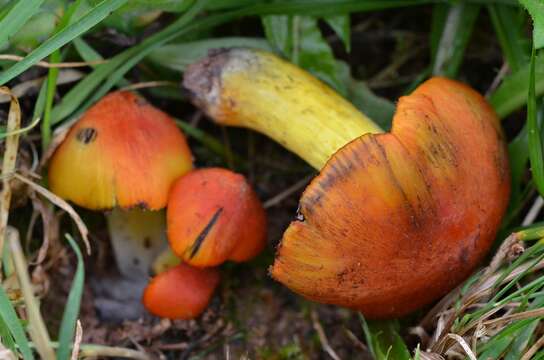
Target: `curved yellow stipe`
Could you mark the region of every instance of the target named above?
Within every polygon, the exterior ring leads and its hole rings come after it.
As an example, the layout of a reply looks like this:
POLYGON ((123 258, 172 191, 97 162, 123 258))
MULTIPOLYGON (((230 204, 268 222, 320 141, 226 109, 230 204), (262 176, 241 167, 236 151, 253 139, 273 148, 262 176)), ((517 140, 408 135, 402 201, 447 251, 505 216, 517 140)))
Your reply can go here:
POLYGON ((203 107, 212 118, 219 123, 231 126, 246 127, 267 135, 301 157, 316 169, 320 169, 333 153, 352 140, 366 133, 380 133, 384 131, 328 86, 305 71, 267 52, 247 49, 230 49, 215 54, 201 62, 191 65, 185 74, 184 86, 194 93, 196 102, 203 107))

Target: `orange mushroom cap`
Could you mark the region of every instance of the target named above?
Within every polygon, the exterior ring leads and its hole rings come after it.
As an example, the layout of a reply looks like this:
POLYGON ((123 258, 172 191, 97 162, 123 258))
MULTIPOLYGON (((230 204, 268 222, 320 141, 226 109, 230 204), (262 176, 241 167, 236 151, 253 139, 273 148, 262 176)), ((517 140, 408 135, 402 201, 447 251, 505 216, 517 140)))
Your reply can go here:
POLYGON ((219 272, 214 268, 207 268, 203 269, 192 267, 183 263, 159 274, 153 278, 144 291, 143 298, 143 303, 147 310, 156 316, 173 319, 192 319, 198 317, 206 308, 220 279, 219 272))
POLYGON ((49 182, 51 190, 58 195, 88 209, 108 209, 118 206, 122 208, 140 207, 151 210, 163 208, 167 202, 168 192, 173 181, 192 168, 192 156, 184 136, 173 121, 168 115, 147 103, 144 99, 130 92, 118 91, 104 97, 86 112, 84 116, 74 125, 52 157, 49 169, 49 182))
POLYGON ((360 310, 369 318, 384 318, 401 316, 429 303, 448 292, 471 273, 489 249, 494 239, 509 198, 509 173, 506 150, 497 116, 481 95, 464 84, 443 78, 433 78, 422 85, 411 95, 402 97, 399 101, 391 132, 386 134, 367 134, 347 144, 333 156, 305 191, 300 201, 300 219, 291 223, 278 249, 275 262, 271 270, 272 276, 296 292, 314 301, 340 305, 360 310))
POLYGON ((204 267, 218 265, 227 260, 239 262, 249 260, 255 256, 264 248, 266 241, 266 214, 256 194, 243 176, 221 168, 209 168, 193 171, 177 180, 173 186, 169 198, 167 213, 167 229, 170 245, 175 254, 191 265, 204 267))

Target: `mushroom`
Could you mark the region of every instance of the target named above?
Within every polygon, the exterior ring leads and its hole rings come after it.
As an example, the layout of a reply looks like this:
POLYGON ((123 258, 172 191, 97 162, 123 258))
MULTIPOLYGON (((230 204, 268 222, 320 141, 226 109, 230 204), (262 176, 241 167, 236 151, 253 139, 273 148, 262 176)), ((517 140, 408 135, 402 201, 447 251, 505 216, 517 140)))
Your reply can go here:
POLYGON ((379 127, 331 89, 301 69, 267 52, 240 48, 216 51, 189 67, 185 74, 184 85, 192 94, 194 102, 218 123, 249 128, 265 133, 321 171, 302 194, 297 217, 285 232, 271 270, 272 276, 294 291, 312 300, 357 309, 369 318, 388 318, 402 316, 436 300, 464 280, 484 257, 492 244, 508 201, 510 184, 506 149, 498 118, 484 98, 473 89, 456 81, 438 77, 427 80, 410 95, 399 99, 391 131, 383 134, 379 127))
POLYGON ((173 319, 192 319, 198 317, 206 308, 220 279, 219 273, 216 268, 196 268, 182 263, 161 273, 154 277, 144 291, 142 302, 148 311, 157 316, 173 319))
POLYGON ((192 169, 192 156, 184 136, 168 115, 152 106, 142 98, 130 92, 118 91, 104 97, 86 112, 82 118, 71 128, 64 141, 55 152, 49 165, 49 186, 54 193, 82 207, 93 210, 108 210, 106 214, 112 245, 120 273, 128 278, 140 278, 149 274, 151 263, 166 245, 165 218, 161 209, 165 207, 169 190, 174 180, 192 169))
POLYGON ((185 262, 193 266, 204 267, 217 266, 228 260, 239 262, 247 261, 255 256, 264 248, 266 241, 266 214, 256 194, 243 176, 225 169, 217 168, 206 168, 192 171, 178 179, 174 184, 170 193, 167 210, 167 230, 169 242, 173 252, 185 262))
POLYGON ((191 171, 177 180, 170 191, 167 209, 167 228, 171 251, 165 251, 156 259, 153 266, 157 274, 144 291, 143 303, 150 312, 158 316, 174 319, 191 319, 197 317, 206 307, 213 292, 219 281, 218 270, 210 267, 219 265, 228 260, 240 262, 249 260, 255 256, 264 248, 266 240, 266 214, 257 196, 243 176, 228 170, 219 168, 205 168, 191 171))

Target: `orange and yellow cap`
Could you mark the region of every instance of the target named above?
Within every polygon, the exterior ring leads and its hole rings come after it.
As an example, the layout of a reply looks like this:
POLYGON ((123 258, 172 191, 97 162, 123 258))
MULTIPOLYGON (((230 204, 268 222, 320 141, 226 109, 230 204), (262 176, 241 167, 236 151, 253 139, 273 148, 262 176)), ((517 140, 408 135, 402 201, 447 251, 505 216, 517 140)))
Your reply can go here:
POLYGON ((507 154, 497 116, 481 95, 466 85, 443 78, 434 78, 424 83, 413 94, 400 98, 391 133, 376 135, 368 133, 341 148, 327 163, 320 173, 306 189, 300 201, 300 220, 292 222, 284 235, 271 271, 273 277, 294 291, 312 300, 354 308, 370 318, 386 318, 402 316, 442 296, 465 279, 485 256, 493 241, 508 202, 510 185, 507 154))
POLYGON ((81 119, 72 127, 66 138, 53 155, 49 168, 49 186, 54 193, 83 207, 96 210, 116 207, 127 208, 138 207, 151 210, 163 208, 167 202, 168 192, 172 182, 192 168, 192 156, 184 136, 170 117, 133 93, 124 91, 112 92, 103 98, 87 111, 81 119))

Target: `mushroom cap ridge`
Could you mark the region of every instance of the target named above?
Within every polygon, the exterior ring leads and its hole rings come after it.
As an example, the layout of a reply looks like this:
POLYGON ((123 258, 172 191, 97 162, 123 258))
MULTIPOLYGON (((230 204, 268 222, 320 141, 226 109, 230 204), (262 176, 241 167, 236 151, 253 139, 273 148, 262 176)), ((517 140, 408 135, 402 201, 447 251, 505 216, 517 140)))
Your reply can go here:
POLYGON ((401 316, 431 302, 451 290, 470 274, 487 253, 494 239, 509 199, 510 179, 506 148, 497 116, 482 96, 466 85, 443 78, 434 78, 425 82, 410 95, 400 98, 391 133, 375 135, 368 134, 352 141, 331 157, 320 173, 306 189, 300 201, 298 220, 292 222, 279 245, 275 262, 271 269, 272 276, 294 291, 314 301, 339 305, 359 310, 368 318, 388 318, 401 316))

